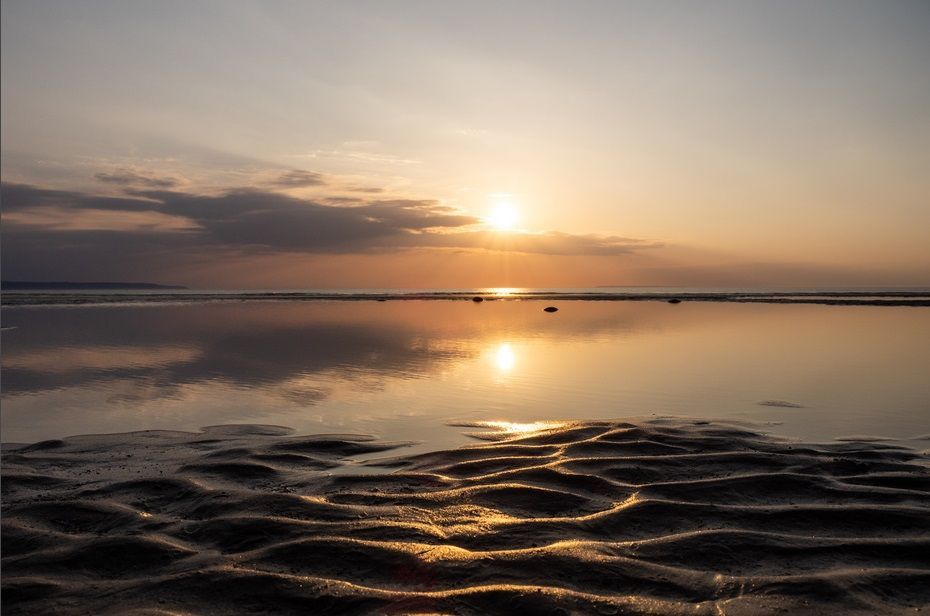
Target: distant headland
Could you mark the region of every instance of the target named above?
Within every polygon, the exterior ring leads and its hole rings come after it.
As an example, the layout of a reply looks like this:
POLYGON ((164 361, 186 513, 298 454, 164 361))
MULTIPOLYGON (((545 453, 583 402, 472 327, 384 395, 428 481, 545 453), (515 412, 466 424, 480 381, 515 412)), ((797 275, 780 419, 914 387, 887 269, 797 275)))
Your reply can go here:
POLYGON ((0 284, 0 289, 13 291, 20 290, 175 290, 184 289, 188 287, 172 285, 163 285, 151 283, 129 282, 76 282, 56 281, 52 282, 34 281, 11 281, 3 280, 0 284))

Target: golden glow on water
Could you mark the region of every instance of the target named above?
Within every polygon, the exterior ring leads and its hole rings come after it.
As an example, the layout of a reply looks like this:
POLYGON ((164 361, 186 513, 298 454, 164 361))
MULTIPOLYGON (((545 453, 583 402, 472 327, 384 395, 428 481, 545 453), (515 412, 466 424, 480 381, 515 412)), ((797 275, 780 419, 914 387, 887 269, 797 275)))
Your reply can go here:
POLYGON ((496 429, 506 433, 520 434, 531 433, 559 427, 565 422, 545 421, 541 421, 522 423, 499 420, 493 421, 480 422, 480 426, 496 429))
MULTIPOLYGON (((429 448, 452 447, 462 442, 461 429, 447 427, 453 421, 508 420, 519 424, 541 420, 602 419, 650 412, 698 417, 727 417, 780 422, 779 433, 813 440, 855 434, 908 437, 926 432, 928 388, 924 367, 929 361, 930 312, 920 308, 740 304, 688 302, 676 307, 663 302, 570 302, 554 315, 543 312, 544 302, 503 300, 479 304, 464 301, 328 302, 255 302, 92 309, 44 310, 4 308, 3 344, 3 438, 31 442, 73 434, 119 432, 163 428, 195 431, 206 424, 251 423, 291 426, 300 433, 371 433, 427 443, 429 448), (782 400, 803 405, 806 409, 761 405, 759 401, 782 400), (746 348, 758 351, 746 362, 746 348)), ((486 285, 482 296, 506 298, 510 287, 499 286, 494 296, 486 285)))
POLYGON ((494 296, 503 298, 510 297, 522 290, 519 288, 507 287, 509 288, 500 287, 502 288, 488 288, 483 291, 494 296))
POLYGON ((501 343, 498 347, 495 353, 495 365, 500 372, 508 372, 512 370, 516 362, 516 358, 510 343, 501 343))

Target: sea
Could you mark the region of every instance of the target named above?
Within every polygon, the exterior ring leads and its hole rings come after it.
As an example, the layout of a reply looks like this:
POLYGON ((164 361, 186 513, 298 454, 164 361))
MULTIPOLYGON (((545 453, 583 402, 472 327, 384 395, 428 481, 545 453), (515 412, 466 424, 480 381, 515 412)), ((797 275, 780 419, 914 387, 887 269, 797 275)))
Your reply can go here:
POLYGON ((4 443, 31 442, 74 435, 152 430, 197 431, 205 426, 236 423, 284 425, 304 434, 331 433, 373 434, 386 439, 410 441, 414 449, 437 449, 468 443, 479 425, 500 425, 517 431, 561 421, 671 416, 740 422, 784 438, 822 441, 853 436, 904 440, 926 450, 930 426, 930 288, 704 289, 644 287, 599 287, 584 289, 481 289, 111 290, 4 291, 2 298, 2 352, 0 437, 4 443))

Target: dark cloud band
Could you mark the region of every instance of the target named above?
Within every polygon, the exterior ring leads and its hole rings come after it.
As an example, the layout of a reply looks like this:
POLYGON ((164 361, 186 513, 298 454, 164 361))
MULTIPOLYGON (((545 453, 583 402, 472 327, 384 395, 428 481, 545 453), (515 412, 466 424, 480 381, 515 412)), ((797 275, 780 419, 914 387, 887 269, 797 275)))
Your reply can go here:
POLYGON ((359 254, 415 249, 464 249, 556 255, 622 255, 650 245, 639 240, 612 236, 517 232, 501 233, 483 228, 479 219, 432 200, 362 200, 350 206, 329 204, 259 189, 231 189, 218 195, 129 187, 121 197, 99 196, 73 191, 51 190, 29 185, 3 183, 3 262, 5 275, 24 269, 35 277, 35 265, 42 262, 55 275, 55 263, 67 260, 70 271, 85 262, 89 272, 109 260, 155 264, 160 260, 174 264, 232 254, 241 256, 281 253, 318 254, 359 254), (118 220, 121 211, 134 221, 123 230, 110 228, 104 230, 78 224, 61 225, 62 213, 68 221, 92 220, 102 212, 118 220), (185 222, 183 229, 139 223, 147 215, 185 222), (60 216, 50 219, 34 214, 53 210, 60 216))
POLYGON ((99 181, 105 183, 123 186, 139 186, 156 189, 164 189, 176 187, 180 184, 179 180, 172 177, 162 176, 162 177, 137 173, 130 169, 119 169, 109 173, 103 172, 97 173, 93 176, 99 181))

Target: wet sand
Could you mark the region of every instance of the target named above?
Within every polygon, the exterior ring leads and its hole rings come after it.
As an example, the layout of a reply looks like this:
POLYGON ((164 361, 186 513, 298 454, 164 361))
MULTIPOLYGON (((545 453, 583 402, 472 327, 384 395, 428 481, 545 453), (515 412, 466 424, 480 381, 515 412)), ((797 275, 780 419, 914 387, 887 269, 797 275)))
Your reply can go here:
POLYGON ((628 614, 913 613, 930 605, 930 458, 893 441, 864 439, 810 445, 782 440, 730 423, 672 419, 564 423, 529 432, 480 432, 478 445, 405 457, 402 444, 353 435, 291 436, 289 429, 270 426, 215 426, 198 433, 157 431, 75 437, 3 447, 2 598, 4 614, 443 613, 470 614, 628 614))

